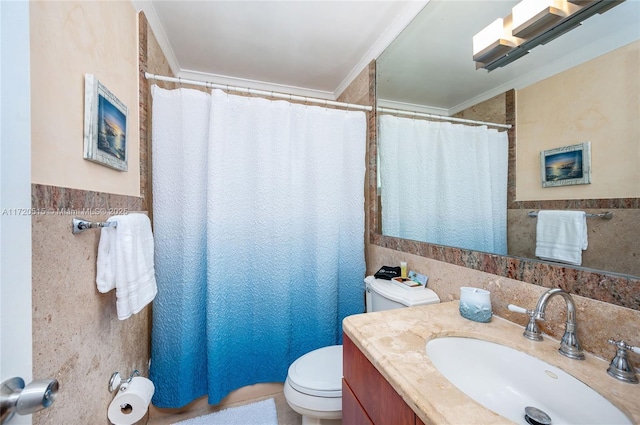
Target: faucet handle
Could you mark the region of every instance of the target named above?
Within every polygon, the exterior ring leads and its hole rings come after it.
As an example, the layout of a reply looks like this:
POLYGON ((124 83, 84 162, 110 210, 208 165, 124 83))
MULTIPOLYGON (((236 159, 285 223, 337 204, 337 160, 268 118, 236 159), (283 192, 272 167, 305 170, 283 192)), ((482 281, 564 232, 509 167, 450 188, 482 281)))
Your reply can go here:
POLYGON ((541 333, 537 325, 535 316, 535 312, 532 310, 528 310, 522 307, 513 304, 509 304, 508 309, 513 312, 525 314, 529 315, 529 321, 527 325, 523 334, 524 337, 535 341, 541 341, 542 339, 541 333))
POLYGON ((629 345, 623 340, 621 340, 617 341, 612 338, 608 339, 608 343, 616 346, 619 348, 623 348, 627 350, 631 351, 637 354, 640 354, 640 347, 637 347, 629 345))
POLYGON ((513 304, 509 304, 508 307, 508 308, 510 311, 524 314, 529 314, 530 316, 530 311, 532 314, 532 311, 528 310, 524 308, 513 304))
POLYGON ((519 306, 512 304, 508 304, 507 308, 511 311, 517 313, 526 314, 531 317, 535 315, 535 311, 533 310, 529 310, 519 306))
POLYGON ((639 381, 634 369, 628 359, 628 351, 631 351, 637 354, 640 354, 640 348, 626 344, 624 340, 617 341, 612 338, 608 340, 609 344, 615 345, 617 349, 615 357, 612 360, 606 372, 613 377, 624 382, 633 383, 638 383, 639 381))

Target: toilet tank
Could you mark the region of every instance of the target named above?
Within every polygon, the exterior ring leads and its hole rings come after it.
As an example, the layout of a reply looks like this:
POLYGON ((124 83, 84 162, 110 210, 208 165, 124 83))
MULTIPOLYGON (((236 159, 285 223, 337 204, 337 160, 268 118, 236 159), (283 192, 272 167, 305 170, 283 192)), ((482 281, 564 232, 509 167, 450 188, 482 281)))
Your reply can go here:
POLYGON ((366 294, 366 312, 374 312, 421 305, 440 303, 440 300, 436 293, 430 289, 422 287, 409 287, 397 282, 391 280, 377 279, 372 276, 368 276, 365 280, 366 294))

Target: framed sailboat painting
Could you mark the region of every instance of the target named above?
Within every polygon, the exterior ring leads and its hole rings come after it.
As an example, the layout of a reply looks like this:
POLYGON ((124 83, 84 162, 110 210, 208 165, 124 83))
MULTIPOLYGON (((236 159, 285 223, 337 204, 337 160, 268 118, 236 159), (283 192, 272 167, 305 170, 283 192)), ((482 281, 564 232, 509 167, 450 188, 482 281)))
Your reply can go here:
POLYGON ((583 142, 583 143, 547 150, 541 151, 541 175, 543 187, 552 187, 570 185, 587 184, 591 184, 591 155, 590 142, 583 142))
POLYGON ((127 142, 127 107, 110 91, 91 74, 85 74, 85 105, 84 128, 84 158, 108 167, 121 171, 127 171, 128 165, 127 142))

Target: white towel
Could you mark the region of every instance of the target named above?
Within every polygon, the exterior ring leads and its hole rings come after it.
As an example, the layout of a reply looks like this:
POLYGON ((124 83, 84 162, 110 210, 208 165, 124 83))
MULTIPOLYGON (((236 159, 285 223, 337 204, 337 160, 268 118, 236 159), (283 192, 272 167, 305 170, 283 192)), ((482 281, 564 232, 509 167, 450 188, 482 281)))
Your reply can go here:
POLYGON ((549 211, 538 211, 536 234, 536 248, 535 255, 541 259, 566 263, 576 265, 581 265, 582 261, 582 251, 587 249, 588 241, 586 218, 585 212, 581 211, 559 211, 547 210, 549 211))
POLYGON ((117 221, 117 227, 108 227, 102 228, 97 257, 97 274, 96 281, 98 290, 104 293, 116 288, 116 306, 118 318, 124 320, 141 311, 145 306, 151 302, 157 293, 154 264, 154 242, 149 218, 144 214, 135 214, 112 216, 107 221, 117 221))

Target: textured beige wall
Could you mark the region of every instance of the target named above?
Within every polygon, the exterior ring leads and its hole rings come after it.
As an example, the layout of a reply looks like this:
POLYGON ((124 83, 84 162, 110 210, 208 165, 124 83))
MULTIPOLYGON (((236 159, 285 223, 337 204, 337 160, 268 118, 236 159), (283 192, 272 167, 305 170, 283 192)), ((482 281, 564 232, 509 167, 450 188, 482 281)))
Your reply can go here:
POLYGON ((32 183, 135 196, 140 195, 139 152, 137 14, 130 2, 120 1, 39 1, 30 3, 32 116, 32 183), (92 74, 128 107, 127 137, 128 172, 120 172, 83 159, 84 93, 84 73, 92 74))
POLYGON ((640 119, 640 76, 640 40, 518 91, 516 100, 517 110, 517 149, 516 200, 521 201, 532 200, 620 198, 640 196, 640 119), (587 185, 541 188, 540 151, 580 143, 591 141, 592 161, 592 183, 587 185))

